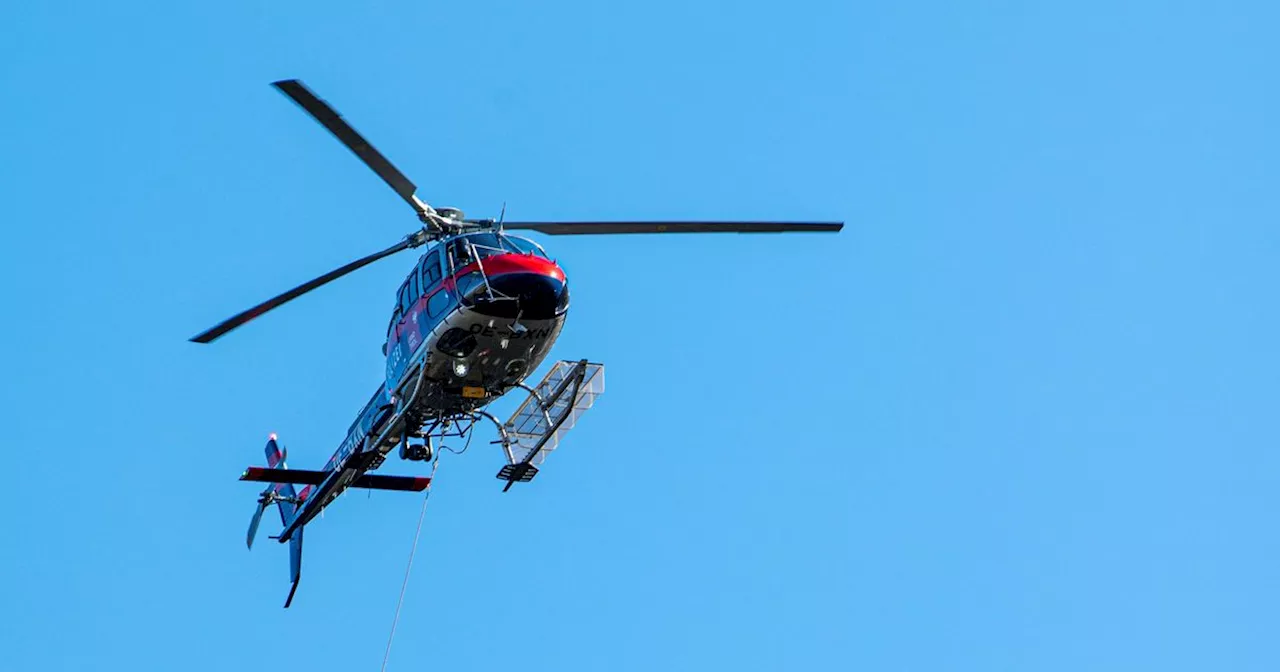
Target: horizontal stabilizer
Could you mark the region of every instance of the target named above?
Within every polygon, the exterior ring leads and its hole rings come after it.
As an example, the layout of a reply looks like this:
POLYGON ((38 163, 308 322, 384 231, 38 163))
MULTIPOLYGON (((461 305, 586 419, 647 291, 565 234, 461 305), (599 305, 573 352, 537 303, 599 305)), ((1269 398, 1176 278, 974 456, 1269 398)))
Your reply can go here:
POLYGON ((431 482, 431 477, 395 476, 366 474, 352 482, 352 487, 360 488, 420 492, 428 488, 431 482))
MULTIPOLYGON (((248 467, 239 480, 312 485, 318 485, 333 472, 291 469, 279 469, 256 467, 248 467)), ((373 489, 420 492, 429 487, 431 481, 430 477, 396 476, 365 474, 354 480, 349 487, 373 489)))
POLYGON ((329 472, 293 469, 250 467, 239 478, 243 481, 254 481, 276 483, 286 483, 308 485, 316 485, 321 484, 329 472))

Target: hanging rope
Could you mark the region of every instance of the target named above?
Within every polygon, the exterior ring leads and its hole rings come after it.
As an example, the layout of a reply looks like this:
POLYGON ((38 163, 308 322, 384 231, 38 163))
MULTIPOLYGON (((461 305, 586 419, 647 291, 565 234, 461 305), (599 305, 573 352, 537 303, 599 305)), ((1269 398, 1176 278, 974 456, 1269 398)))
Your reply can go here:
POLYGON ((387 665, 406 589, 418 543, 427 505, 435 481, 435 477, 444 449, 455 454, 460 454, 466 451, 470 444, 473 433, 468 429, 466 442, 462 451, 456 451, 441 444, 435 456, 430 476, 431 480, 425 494, 405 574, 397 604, 381 670, 385 672, 387 665))
POLYGON ((395 612, 381 670, 385 672, 394 637, 395 632, 414 559, 427 506, 434 482, 435 476, 440 460, 440 456, 437 452, 430 475, 431 481, 425 494, 405 574, 395 612))

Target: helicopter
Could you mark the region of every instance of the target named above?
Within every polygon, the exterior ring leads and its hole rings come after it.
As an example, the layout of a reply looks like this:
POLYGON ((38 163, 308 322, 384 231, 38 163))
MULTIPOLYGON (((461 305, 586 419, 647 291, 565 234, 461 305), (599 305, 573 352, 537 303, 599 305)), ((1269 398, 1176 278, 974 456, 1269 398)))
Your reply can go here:
POLYGON ((495 425, 507 461, 497 475, 507 492, 514 483, 531 481, 546 456, 603 391, 603 365, 585 360, 558 360, 537 386, 526 385, 526 379, 542 364, 564 326, 569 304, 568 280, 563 268, 537 242, 509 231, 531 231, 551 236, 618 234, 840 232, 843 222, 701 221, 505 221, 505 205, 499 219, 468 219, 458 208, 432 207, 417 196, 417 187, 334 110, 297 79, 271 83, 327 129, 395 191, 414 210, 421 226, 389 247, 360 258, 247 309, 190 338, 193 343, 209 344, 235 329, 307 293, 370 264, 403 251, 427 246, 398 289, 382 349, 386 359, 385 377, 351 425, 336 451, 319 470, 288 469, 283 444, 272 433, 265 447, 266 467, 248 467, 240 479, 266 483, 248 530, 247 545, 251 549, 264 512, 272 504, 278 508, 283 530, 271 538, 290 545, 290 590, 284 606, 290 607, 300 580, 303 528, 348 488, 421 492, 430 486, 430 477, 373 475, 393 450, 405 461, 430 461, 435 455, 434 443, 449 437, 468 437, 479 422, 495 425), (528 395, 510 419, 503 423, 485 408, 517 388, 528 395))

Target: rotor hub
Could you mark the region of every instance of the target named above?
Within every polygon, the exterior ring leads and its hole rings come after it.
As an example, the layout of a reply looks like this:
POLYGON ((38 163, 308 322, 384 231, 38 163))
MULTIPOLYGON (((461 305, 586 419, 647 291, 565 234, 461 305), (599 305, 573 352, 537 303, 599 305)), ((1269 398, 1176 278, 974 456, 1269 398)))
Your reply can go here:
POLYGON ((450 207, 442 207, 436 209, 436 213, 442 217, 459 222, 463 220, 465 216, 461 209, 450 207))

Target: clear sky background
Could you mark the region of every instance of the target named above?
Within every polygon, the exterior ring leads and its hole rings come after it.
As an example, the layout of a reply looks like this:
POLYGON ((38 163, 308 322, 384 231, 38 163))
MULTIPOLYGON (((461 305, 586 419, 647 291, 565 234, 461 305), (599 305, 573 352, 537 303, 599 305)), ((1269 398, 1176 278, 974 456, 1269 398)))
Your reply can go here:
POLYGON ((1280 667, 1280 477, 1276 290, 1279 278, 1276 4, 1260 2, 549 2, 6 3, 0 11, 0 226, 0 372, 7 482, 0 492, 0 668, 11 670, 378 669, 422 500, 406 493, 350 493, 309 529, 299 598, 286 612, 287 550, 265 538, 249 553, 242 540, 259 487, 235 480, 277 431, 297 468, 323 464, 384 369, 379 346, 408 253, 361 271, 207 347, 186 342, 191 335, 268 296, 397 240, 416 225, 410 211, 368 170, 267 82, 299 76, 414 179, 428 202, 514 218, 774 218, 847 220, 841 235, 539 238, 568 270, 574 303, 554 357, 605 361, 608 389, 533 483, 501 495, 499 450, 484 441, 441 463, 389 670, 1274 670, 1280 667))

